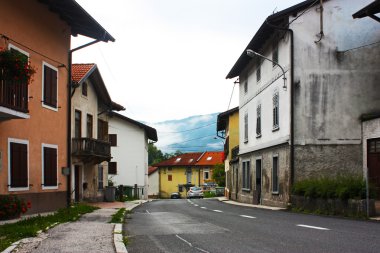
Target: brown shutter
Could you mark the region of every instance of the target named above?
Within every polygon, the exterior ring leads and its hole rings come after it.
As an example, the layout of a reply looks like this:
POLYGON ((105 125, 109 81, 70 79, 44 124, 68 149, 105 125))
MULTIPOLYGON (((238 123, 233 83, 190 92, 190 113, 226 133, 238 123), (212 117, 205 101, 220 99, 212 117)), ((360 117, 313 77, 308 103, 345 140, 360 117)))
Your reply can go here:
POLYGON ((51 93, 52 91, 51 98, 51 105, 56 108, 57 108, 57 72, 55 70, 51 69, 51 93))
POLYGON ((117 146, 117 135, 115 134, 109 134, 109 141, 111 145, 111 146, 115 147, 113 146, 117 146))
POLYGON ((57 186, 57 149, 53 148, 44 147, 44 186, 57 186))
POLYGON ((57 106, 57 72, 54 70, 45 65, 44 68, 44 97, 43 99, 45 104, 56 108, 57 106))
POLYGON ((113 175, 117 174, 117 162, 109 162, 108 165, 108 174, 112 174, 113 175))
POLYGON ((27 152, 27 146, 26 144, 14 143, 10 143, 10 153, 11 151, 10 157, 11 177, 11 181, 10 183, 11 187, 28 187, 28 183, 27 152))

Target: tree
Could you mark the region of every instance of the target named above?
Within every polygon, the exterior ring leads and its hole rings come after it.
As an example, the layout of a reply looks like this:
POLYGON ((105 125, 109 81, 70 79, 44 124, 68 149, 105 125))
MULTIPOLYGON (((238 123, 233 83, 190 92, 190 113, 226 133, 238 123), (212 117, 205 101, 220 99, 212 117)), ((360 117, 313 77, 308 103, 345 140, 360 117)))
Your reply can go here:
POLYGON ((219 185, 217 186, 224 187, 225 185, 225 169, 224 164, 216 164, 213 169, 212 179, 219 185))
POLYGON ((148 164, 150 165, 161 162, 161 161, 165 159, 163 154, 161 150, 156 147, 153 143, 150 143, 148 146, 148 164))

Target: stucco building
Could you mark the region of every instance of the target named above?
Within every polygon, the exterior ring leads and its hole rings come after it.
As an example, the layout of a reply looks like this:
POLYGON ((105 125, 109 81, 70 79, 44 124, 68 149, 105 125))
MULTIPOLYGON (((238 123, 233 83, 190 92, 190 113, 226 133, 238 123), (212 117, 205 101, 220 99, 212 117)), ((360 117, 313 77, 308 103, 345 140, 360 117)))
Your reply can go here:
POLYGON ((380 72, 378 67, 380 62, 379 53, 380 28, 376 21, 368 19, 354 20, 351 15, 371 1, 369 0, 347 1, 337 0, 319 1, 308 0, 269 16, 263 23, 228 74, 227 78, 239 78, 240 84, 239 112, 240 116, 239 167, 239 177, 242 181, 238 191, 238 199, 243 202, 279 206, 284 206, 289 202, 291 186, 295 181, 315 176, 334 176, 340 174, 363 174, 363 161, 362 116, 379 111, 380 97, 380 87, 378 83, 380 72))

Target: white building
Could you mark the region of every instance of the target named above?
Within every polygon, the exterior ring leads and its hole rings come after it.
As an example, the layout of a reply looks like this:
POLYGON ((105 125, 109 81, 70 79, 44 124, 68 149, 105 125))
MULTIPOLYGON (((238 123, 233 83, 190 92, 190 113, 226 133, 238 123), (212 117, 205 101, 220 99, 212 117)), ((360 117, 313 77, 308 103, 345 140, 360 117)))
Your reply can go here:
MULTIPOLYGON (((113 181, 115 186, 121 185, 135 188, 137 186, 137 194, 140 199, 147 199, 148 187, 148 141, 150 140, 156 142, 158 139, 156 129, 153 128, 117 113, 113 112, 109 114, 109 134, 111 145, 112 158, 109 164, 109 180, 113 181)), ((135 193, 133 190, 133 196, 135 193)))
POLYGON ((150 166, 148 169, 148 183, 149 181, 148 190, 148 196, 151 198, 158 198, 159 194, 159 172, 158 167, 154 167, 150 166))
POLYGON ((370 0, 357 0, 353 1, 337 0, 322 1, 308 0, 269 16, 259 29, 228 74, 226 78, 239 78, 240 84, 239 112, 240 132, 239 143, 240 155, 238 201, 280 206, 284 206, 289 202, 291 185, 296 181, 304 178, 323 175, 327 176, 348 173, 363 173, 362 125, 361 117, 380 111, 380 87, 378 83, 380 76, 379 66, 380 62, 380 27, 376 21, 369 19, 353 19, 352 14, 373 1, 370 0), (247 48, 260 54, 252 57, 247 54, 247 48))

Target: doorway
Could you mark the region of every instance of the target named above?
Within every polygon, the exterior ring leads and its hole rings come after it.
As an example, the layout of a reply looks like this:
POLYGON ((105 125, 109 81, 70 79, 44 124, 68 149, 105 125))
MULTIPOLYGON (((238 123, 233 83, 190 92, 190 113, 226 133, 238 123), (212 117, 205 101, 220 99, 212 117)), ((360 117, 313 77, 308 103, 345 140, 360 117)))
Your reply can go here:
POLYGON ((375 186, 377 199, 380 199, 380 138, 376 138, 378 139, 371 139, 367 140, 367 158, 368 174, 368 178, 369 182, 373 184, 375 186))
POLYGON ((75 165, 74 168, 74 192, 75 202, 79 202, 80 200, 80 167, 79 165, 75 165))
POLYGON ((256 198, 257 204, 261 204, 261 196, 262 178, 262 161, 261 159, 257 159, 256 162, 256 198))

